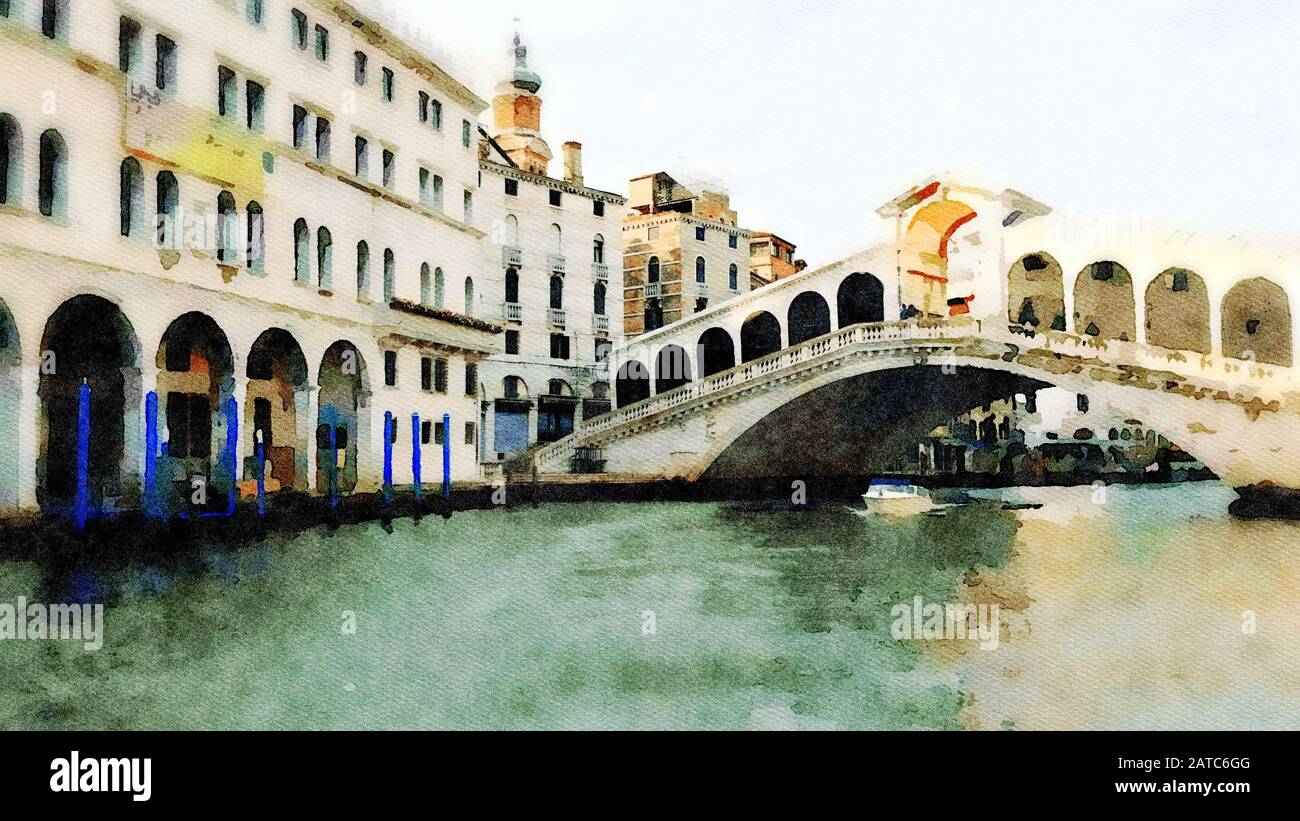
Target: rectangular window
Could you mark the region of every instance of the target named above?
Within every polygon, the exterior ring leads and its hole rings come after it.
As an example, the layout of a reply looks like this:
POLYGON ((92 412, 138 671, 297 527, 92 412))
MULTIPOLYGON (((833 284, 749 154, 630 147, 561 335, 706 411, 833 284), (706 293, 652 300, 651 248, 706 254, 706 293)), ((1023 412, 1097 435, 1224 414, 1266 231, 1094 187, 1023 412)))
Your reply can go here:
POLYGON ((293 108, 293 147, 300 150, 305 149, 307 136, 308 112, 300 106, 295 105, 293 108))
POLYGON ((426 92, 420 91, 418 96, 419 98, 419 114, 420 122, 425 123, 429 121, 429 111, 430 97, 426 92))
POLYGON ((597 200, 593 202, 593 214, 598 217, 602 217, 605 216, 605 202, 597 200))
POLYGON ((394 101, 395 87, 395 76, 393 71, 386 67, 382 69, 382 86, 381 91, 383 101, 390 102, 394 101))
POLYGON ((444 358, 438 358, 434 360, 434 389, 436 393, 443 394, 448 393, 448 383, 449 379, 448 366, 448 360, 444 358))
POLYGON ((329 163, 331 154, 331 125, 329 120, 323 117, 317 116, 316 123, 316 159, 323 163, 329 163))
POLYGON ((607 361, 609 355, 612 350, 612 345, 608 340, 602 339, 596 339, 594 355, 596 363, 603 363, 607 361))
POLYGON ((61 39, 64 21, 60 20, 60 3, 56 0, 44 0, 41 21, 42 33, 49 39, 61 39))
POLYGON ((320 25, 316 25, 315 30, 315 51, 317 59, 322 62, 327 62, 329 57, 329 33, 327 29, 320 25))
POLYGON ((505 334, 505 353, 508 355, 518 355, 520 352, 520 332, 515 330, 508 330, 505 334))
POLYGON ((735 235, 729 235, 729 248, 734 249, 738 248, 738 237, 735 235))
POLYGON ((255 25, 261 25, 264 20, 264 0, 246 0, 246 16, 249 22, 255 25))
POLYGON ((156 51, 155 84, 160 91, 174 92, 177 74, 177 62, 176 43, 161 34, 156 36, 156 51))
POLYGON ((702 242, 706 240, 706 229, 700 225, 695 228, 695 239, 702 242))
POLYGON ((552 334, 550 340, 551 358, 558 360, 570 360, 570 340, 567 335, 557 334, 552 334))
POLYGON ((432 421, 422 421, 421 426, 421 444, 426 445, 430 444, 432 436, 432 421))
POLYGON ((355 175, 362 179, 368 179, 368 168, 369 158, 368 141, 363 137, 359 135, 355 137, 355 175))
POLYGON ((518 181, 511 179, 506 179, 504 182, 506 195, 511 196, 518 196, 518 181))
POLYGON ((434 445, 443 445, 446 441, 446 433, 445 424, 442 422, 436 422, 434 425, 434 445))
POLYGON ((358 51, 354 53, 354 83, 359 86, 365 86, 367 79, 367 70, 368 58, 365 53, 358 51))
POLYGON ((308 47, 308 22, 306 14, 297 9, 292 9, 293 27, 292 27, 295 45, 301 50, 305 51, 308 47))
POLYGON ((551 190, 549 193, 549 202, 552 207, 562 207, 562 192, 555 190, 551 190))
POLYGON ((647 237, 648 241, 653 241, 659 239, 659 227, 656 226, 647 228, 647 237))
POLYGON ((422 205, 429 206, 432 204, 432 194, 430 184, 430 173, 427 169, 423 167, 419 169, 419 187, 420 201, 422 205))
POLYGON ((395 155, 391 150, 385 149, 383 152, 383 186, 388 189, 391 189, 393 185, 395 169, 395 155))
MULTIPOLYGON (((121 17, 119 24, 119 68, 123 73, 132 74, 139 65, 141 28, 140 24, 126 17, 121 17)), ((0 0, 0 11, 6 12, 1 15, 7 17, 7 0, 0 0)))
POLYGON ((385 385, 389 387, 395 387, 397 384, 397 353, 394 351, 385 351, 384 356, 384 373, 385 385))
POLYGON ((465 367, 465 386, 464 390, 466 396, 476 396, 478 389, 478 375, 477 364, 473 363, 467 363, 465 367))
POLYGON ((470 121, 466 120, 463 120, 462 129, 462 139, 463 147, 467 149, 471 146, 472 127, 470 121))
POLYGON ((442 130, 443 121, 442 110, 442 103, 435 99, 431 100, 430 119, 433 128, 440 131, 442 130))
POLYGON ((433 386, 433 359, 426 357, 422 357, 421 362, 421 390, 427 392, 431 391, 433 386))
POLYGON ((463 204, 464 222, 471 225, 473 221, 473 197, 472 192, 466 190, 463 195, 463 204))
POLYGON ((223 66, 218 66, 218 112, 221 117, 231 119, 236 116, 236 76, 233 71, 223 66))
POLYGON ((464 445, 477 445, 477 430, 476 423, 472 422, 465 422, 465 434, 464 445))
POLYGON ((11 9, 10 4, 10 0, 0 0, 0 17, 7 18, 10 16, 11 9))
POLYGON ((432 179, 432 207, 439 212, 443 211, 444 207, 444 181, 442 177, 438 175, 434 175, 432 179))
POLYGON ((264 132, 264 116, 265 88, 260 84, 251 80, 246 82, 246 125, 252 131, 259 133, 264 132))

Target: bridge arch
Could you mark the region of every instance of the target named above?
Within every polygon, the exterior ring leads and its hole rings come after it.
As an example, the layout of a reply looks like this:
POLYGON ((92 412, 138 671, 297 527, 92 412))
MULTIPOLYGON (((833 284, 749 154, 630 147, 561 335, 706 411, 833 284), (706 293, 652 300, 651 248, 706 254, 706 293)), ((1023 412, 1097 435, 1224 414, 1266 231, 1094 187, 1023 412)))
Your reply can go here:
MULTIPOLYGON (((269 467, 265 475, 272 490, 306 490, 308 486, 308 414, 310 391, 308 365, 300 345, 287 330, 272 328, 262 333, 254 343, 248 356, 246 374, 248 381, 244 412, 245 453, 252 454, 259 434, 263 445, 264 458, 269 467)), ((256 460, 253 456, 245 465, 246 479, 258 476, 256 460)))
POLYGON ((1222 305, 1222 350, 1225 357, 1243 359, 1281 366, 1290 367, 1293 361, 1292 340, 1292 318, 1288 295, 1281 286, 1265 278, 1260 277, 1239 282, 1225 296, 1222 305))
POLYGON ((1202 277, 1187 269, 1171 268, 1156 276, 1149 284, 1145 294, 1145 318, 1146 340, 1148 344, 1175 350, 1196 352, 1209 355, 1211 351, 1210 303, 1207 287, 1202 277))
POLYGON ((664 393, 683 386, 692 382, 692 370, 690 360, 685 349, 677 345, 668 345, 661 349, 656 357, 655 372, 655 393, 664 393))
POLYGON ((1060 263, 1049 254, 1042 252, 1024 255, 1013 265, 1008 273, 1008 318, 1011 323, 1033 328, 1040 331, 1050 330, 1062 332, 1067 330, 1063 272, 1060 263))
POLYGON ((352 493, 358 485, 360 464, 363 447, 370 442, 370 391, 368 367, 360 351, 350 341, 342 340, 332 344, 324 354, 318 372, 319 393, 318 397, 316 487, 324 492, 329 490, 329 475, 332 468, 335 478, 335 489, 342 493, 352 493), (332 451, 335 455, 334 464, 329 464, 332 451))
POLYGON ((1074 289, 1074 330, 1076 334, 1128 342, 1136 342, 1136 305, 1131 276, 1125 267, 1114 261, 1100 261, 1087 266, 1078 274, 1074 289))
POLYGON ((858 272, 850 275, 840 282, 837 293, 837 316, 839 328, 866 323, 885 322, 884 297, 884 287, 882 282, 870 273, 858 272))
POLYGON ((624 407, 648 399, 651 394, 651 376, 647 367, 639 360, 634 359, 624 363, 617 372, 616 381, 616 402, 619 407, 624 407))
POLYGON ((724 329, 715 327, 706 330, 701 336, 697 345, 701 379, 730 370, 736 366, 736 358, 735 345, 731 334, 724 329))
POLYGON ((746 363, 780 351, 783 347, 781 326, 776 317, 768 311, 760 311, 750 316, 742 325, 741 334, 742 362, 746 363))
POLYGON ((825 298, 817 291, 808 291, 798 295, 790 304, 787 315, 788 345, 793 346, 828 334, 832 331, 830 307, 825 298))

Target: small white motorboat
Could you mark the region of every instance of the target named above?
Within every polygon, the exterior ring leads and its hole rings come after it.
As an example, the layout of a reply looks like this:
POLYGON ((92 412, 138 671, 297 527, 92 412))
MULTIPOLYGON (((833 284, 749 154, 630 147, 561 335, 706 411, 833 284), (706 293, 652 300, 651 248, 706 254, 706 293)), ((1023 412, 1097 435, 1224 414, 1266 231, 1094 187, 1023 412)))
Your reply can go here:
POLYGON ((939 505, 935 504, 928 489, 915 485, 905 479, 882 479, 872 481, 867 492, 862 497, 869 514, 891 518, 904 518, 928 513, 940 509, 939 505))

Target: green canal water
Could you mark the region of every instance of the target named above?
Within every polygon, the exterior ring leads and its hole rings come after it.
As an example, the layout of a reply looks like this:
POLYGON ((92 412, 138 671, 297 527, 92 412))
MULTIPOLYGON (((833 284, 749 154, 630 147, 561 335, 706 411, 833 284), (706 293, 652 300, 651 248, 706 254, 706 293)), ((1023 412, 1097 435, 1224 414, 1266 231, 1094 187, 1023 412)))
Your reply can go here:
MULTIPOLYGON (((0 727, 42 729, 693 728, 716 729, 999 729, 1185 727, 1300 727, 1300 526, 1232 521, 1224 511, 1233 494, 1216 484, 1162 488, 1023 490, 1042 509, 1011 512, 980 504, 902 522, 882 522, 838 504, 792 513, 728 504, 561 505, 459 514, 449 521, 397 522, 391 535, 374 525, 322 531, 235 550, 211 548, 197 574, 140 565, 116 574, 100 652, 69 642, 0 641, 0 727), (892 608, 920 596, 927 602, 997 603, 1002 633, 996 651, 963 641, 903 642, 891 636, 892 608)), ((29 563, 0 563, 0 602, 41 596, 41 570, 29 563)))

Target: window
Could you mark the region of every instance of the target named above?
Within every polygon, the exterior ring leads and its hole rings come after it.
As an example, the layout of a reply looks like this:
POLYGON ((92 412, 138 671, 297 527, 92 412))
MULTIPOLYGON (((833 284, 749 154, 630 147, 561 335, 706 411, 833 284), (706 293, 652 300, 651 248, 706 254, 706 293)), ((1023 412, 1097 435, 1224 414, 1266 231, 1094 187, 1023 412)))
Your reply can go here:
POLYGON ((432 207, 440 213, 444 207, 444 182, 442 177, 438 175, 434 175, 432 179, 432 207))
POLYGON ((388 189, 391 189, 393 185, 395 169, 395 155, 391 150, 385 149, 383 152, 383 167, 382 171, 383 175, 383 186, 388 189))
POLYGON ((1098 281, 1111 281, 1114 277, 1114 263, 1106 261, 1094 264, 1093 268, 1092 279, 1098 281))
POLYGON ((67 151, 65 142, 58 131, 52 129, 44 132, 40 137, 39 154, 39 168, 40 172, 38 194, 40 213, 48 217, 62 218, 66 216, 68 194, 67 187, 67 151))
POLYGON ((227 191, 223 191, 219 194, 217 202, 217 258, 220 263, 227 265, 234 265, 237 260, 236 244, 237 240, 237 213, 234 195, 227 191))
POLYGON ((648 262, 647 269, 647 283, 658 283, 660 280, 660 262, 658 257, 651 256, 648 262))
POLYGON ((160 91, 173 92, 176 84, 177 70, 177 57, 176 44, 168 38, 160 34, 156 38, 155 84, 160 91))
POLYGON ((504 181, 506 195, 511 196, 518 196, 518 180, 506 179, 504 181))
POLYGON ((315 53, 318 60, 322 62, 327 62, 329 55, 329 31, 324 27, 319 24, 315 26, 315 53))
POLYGON ((444 394, 448 393, 448 384, 449 380, 448 365, 448 359, 440 357, 434 360, 434 391, 439 394, 444 394))
POLYGON ((1188 292, 1190 288, 1189 276, 1187 271, 1176 271, 1173 277, 1172 290, 1175 292, 1188 292))
POLYGON ((653 241, 658 239, 660 234, 657 226, 647 228, 647 241, 653 241))
POLYGON ((329 163, 331 154, 331 124, 329 120, 323 117, 317 116, 316 121, 316 156, 317 160, 323 163, 329 163))
POLYGON ((519 355, 520 351, 520 332, 516 330, 507 330, 505 334, 505 353, 508 355, 519 355))
POLYGON ((509 304, 519 304, 519 279, 518 272, 513 268, 509 268, 506 273, 505 284, 505 302, 509 304))
POLYGON ((566 361, 570 359, 570 340, 568 336, 561 334, 552 334, 550 338, 550 348, 551 358, 553 359, 566 361))
POLYGON ((168 392, 165 411, 168 439, 168 455, 179 459, 207 459, 211 454, 212 416, 207 395, 168 392))
POLYGON ((293 25, 292 27, 294 42, 298 49, 305 51, 308 47, 308 21, 305 13, 297 9, 292 10, 293 25))
POLYGON ((463 120, 462 127, 462 143, 464 148, 468 149, 471 145, 471 137, 472 127, 470 121, 466 120, 463 120))
POLYGON ((368 57, 364 52, 358 51, 354 53, 354 83, 359 86, 364 86, 367 81, 367 77, 368 57))
POLYGON ((306 284, 310 278, 310 232, 304 219, 298 219, 294 226, 294 254, 295 264, 294 275, 295 283, 301 285, 306 284))
POLYGON ((265 91, 264 86, 250 79, 246 84, 246 125, 252 132, 261 133, 264 129, 264 113, 265 91))
POLYGON ((434 422, 434 445, 444 445, 446 442, 446 425, 442 422, 434 422))
POLYGON ((177 180, 171 171, 162 171, 156 177, 156 221, 159 247, 178 250, 179 232, 177 225, 179 204, 179 190, 177 180))
POLYGON ((422 263, 420 271, 420 304, 426 306, 431 305, 432 290, 432 286, 430 269, 428 263, 422 263))
POLYGON ((254 272, 263 272, 265 267, 265 241, 264 212, 259 203, 252 201, 247 207, 247 267, 254 272))
POLYGON ((736 264, 731 264, 729 268, 728 279, 728 286, 730 290, 735 291, 739 289, 738 280, 738 268, 736 264))
POLYGON ((1083 394, 1077 394, 1077 408, 1080 413, 1088 413, 1090 404, 1088 396, 1083 394))
POLYGON ((698 313, 702 312, 706 310, 708 306, 708 302, 707 298, 697 298, 695 306, 695 312, 698 313))
POLYGON ((599 264, 603 264, 605 260, 605 242, 603 236, 598 234, 593 241, 593 262, 599 264))
POLYGON ((433 381, 433 360, 428 357, 421 357, 421 390, 427 392, 432 391, 433 381))
POLYGON ((318 273, 318 286, 321 291, 332 291, 332 237, 330 231, 322 226, 318 231, 317 257, 318 273))
POLYGON ((521 380, 517 377, 513 376, 509 376, 504 379, 503 385, 504 391, 504 395, 506 399, 516 399, 520 398, 521 392, 521 380))
POLYGON ((473 396, 477 395, 478 389, 478 366, 474 363, 466 363, 465 368, 465 383, 464 392, 466 396, 473 396))
POLYGON ((465 434, 464 445, 477 445, 477 434, 476 423, 471 421, 465 423, 465 434))
POLYGON ((123 73, 130 74, 134 72, 139 65, 141 28, 140 24, 126 17, 121 17, 119 23, 119 68, 123 73))
POLYGON ((264 21, 264 0, 246 0, 246 4, 245 11, 247 20, 254 25, 262 25, 264 21))
POLYGON ((473 196, 471 191, 465 190, 463 196, 463 200, 464 222, 471 225, 473 221, 473 196))
POLYGON ((218 66, 218 113, 222 118, 233 119, 236 115, 236 77, 233 71, 223 66, 218 66))
POLYGON ((9 114, 0 114, 0 204, 18 204, 22 199, 23 142, 21 129, 16 119, 9 114))
POLYGON ((562 207, 562 192, 555 190, 551 190, 549 193, 549 201, 551 206, 556 207, 562 207))
POLYGON ((370 251, 367 243, 363 240, 357 244, 357 259, 356 274, 357 296, 359 301, 368 300, 370 295, 370 251))
POLYGON ((706 260, 702 256, 696 258, 696 267, 695 278, 697 283, 705 283, 707 278, 706 275, 706 260))
POLYGON ((473 316, 474 312, 474 283, 472 277, 466 277, 464 284, 464 313, 468 316, 473 316))
POLYGON ((363 136, 357 135, 355 138, 355 176, 364 179, 368 179, 369 157, 369 152, 368 141, 363 136))
POLYGON ((594 287, 593 310, 596 316, 606 316, 606 311, 607 290, 604 282, 597 282, 594 287))
MULTIPOLYGON (((603 363, 607 361, 613 347, 607 339, 595 339, 594 359, 598 363, 603 363)), ((607 398, 602 395, 597 395, 596 387, 593 385, 593 397, 599 399, 607 398)))
POLYGON ((308 120, 308 112, 300 106, 296 105, 293 108, 293 147, 300 150, 304 149, 306 145, 308 120))
POLYGON ((738 239, 737 235, 731 234, 728 239, 729 244, 729 248, 734 249, 738 249, 738 239))
POLYGON ((695 229, 695 239, 702 242, 706 240, 706 229, 702 226, 697 226, 695 229))
POLYGON ((420 428, 421 444, 426 445, 430 444, 432 433, 432 427, 433 423, 429 421, 422 421, 420 428))
POLYGON ((391 102, 394 100, 395 88, 395 77, 394 72, 385 66, 382 70, 382 76, 381 91, 382 99, 386 102, 391 102))
POLYGON ((444 309, 444 275, 441 268, 436 268, 434 272, 434 306, 439 309, 444 309))
POLYGON ((384 373, 385 385, 389 387, 395 387, 397 384, 397 352, 389 350, 384 352, 384 373))
POLYGON ((68 12, 68 0, 43 0, 41 23, 41 31, 47 38, 55 40, 67 40, 68 12))
POLYGON ((557 276, 553 276, 550 281, 549 296, 549 307, 554 310, 563 310, 563 303, 564 281, 562 277, 557 276))
POLYGON ((392 249, 386 249, 384 253, 384 265, 383 298, 385 303, 389 303, 395 298, 395 258, 392 249))
POLYGON ((143 179, 140 163, 134 157, 127 157, 120 166, 120 232, 122 236, 129 237, 138 235, 143 225, 144 216, 143 179))
POLYGON ((441 131, 443 126, 442 105, 440 101, 433 99, 430 103, 430 121, 434 129, 441 131))
POLYGON ((599 200, 593 201, 593 212, 596 217, 605 217, 605 203, 599 200))
POLYGON ((420 122, 425 123, 429 122, 429 110, 430 98, 427 92, 420 91, 418 96, 419 102, 419 116, 420 122))

